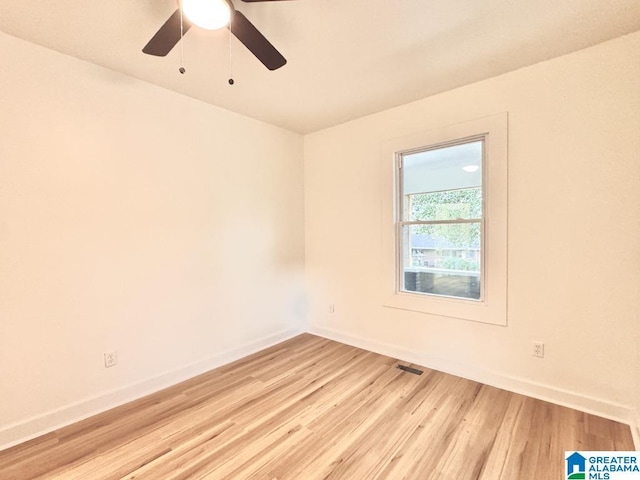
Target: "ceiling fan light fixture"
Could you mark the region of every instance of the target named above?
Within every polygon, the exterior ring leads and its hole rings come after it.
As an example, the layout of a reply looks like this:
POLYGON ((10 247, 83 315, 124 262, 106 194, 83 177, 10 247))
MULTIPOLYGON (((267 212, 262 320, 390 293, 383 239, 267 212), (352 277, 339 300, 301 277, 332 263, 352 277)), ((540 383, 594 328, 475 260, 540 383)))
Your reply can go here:
POLYGON ((182 0, 182 9, 185 16, 195 25, 204 29, 211 30, 221 29, 229 24, 231 15, 231 8, 229 4, 226 0, 182 0))

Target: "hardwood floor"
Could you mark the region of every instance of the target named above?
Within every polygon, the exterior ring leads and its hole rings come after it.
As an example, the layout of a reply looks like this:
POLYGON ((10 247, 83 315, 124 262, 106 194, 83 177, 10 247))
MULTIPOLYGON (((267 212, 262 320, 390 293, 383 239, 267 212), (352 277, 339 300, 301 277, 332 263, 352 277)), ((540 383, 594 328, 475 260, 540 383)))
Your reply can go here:
POLYGON ((0 453, 0 476, 3 480, 48 479, 92 480, 269 479, 338 479, 495 480, 564 479, 564 450, 634 450, 629 426, 427 369, 419 376, 399 370, 397 360, 306 334, 173 387, 0 453))

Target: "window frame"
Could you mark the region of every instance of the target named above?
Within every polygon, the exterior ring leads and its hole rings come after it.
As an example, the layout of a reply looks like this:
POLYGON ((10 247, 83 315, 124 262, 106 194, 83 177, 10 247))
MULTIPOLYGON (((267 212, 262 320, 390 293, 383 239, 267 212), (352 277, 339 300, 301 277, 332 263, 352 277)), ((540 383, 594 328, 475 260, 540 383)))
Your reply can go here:
POLYGON ((382 264, 382 295, 384 307, 393 308, 502 326, 507 326, 507 233, 508 195, 507 186, 508 164, 508 114, 505 112, 449 126, 436 128, 387 141, 382 144, 382 178, 385 191, 382 208, 383 233, 382 264), (400 210, 402 206, 398 161, 399 155, 451 145, 480 137, 484 138, 483 159, 483 196, 482 253, 482 292, 480 300, 401 291, 403 268, 401 254, 402 230, 398 223, 402 218, 400 210))
MULTIPOLYGON (((450 298, 465 301, 479 302, 483 300, 485 284, 485 268, 484 264, 485 250, 485 170, 484 166, 486 161, 486 134, 482 134, 433 145, 428 145, 421 148, 395 152, 395 161, 396 169, 395 174, 397 194, 396 199, 397 206, 396 217, 396 283, 396 291, 424 296, 436 296, 440 298, 450 298), (472 219, 442 220, 406 220, 406 210, 411 208, 410 204, 406 204, 403 197, 409 197, 404 191, 404 173, 403 156, 409 155, 477 142, 482 141, 482 210, 480 218, 472 219), (404 246, 405 241, 403 227, 413 225, 431 225, 442 224, 457 225, 479 223, 481 240, 480 255, 480 299, 430 293, 414 292, 403 288, 405 281, 405 265, 404 265, 406 250, 404 246)), ((413 247, 409 244, 409 251, 413 247)))

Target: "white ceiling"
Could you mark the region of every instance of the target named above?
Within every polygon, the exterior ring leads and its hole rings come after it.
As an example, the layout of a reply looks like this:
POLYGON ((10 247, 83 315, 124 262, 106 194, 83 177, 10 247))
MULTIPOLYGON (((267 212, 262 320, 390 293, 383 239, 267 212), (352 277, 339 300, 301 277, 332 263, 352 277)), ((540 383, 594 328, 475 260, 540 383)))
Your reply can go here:
POLYGON ((179 44, 166 58, 143 55, 141 49, 176 8, 176 0, 0 0, 0 31, 161 86, 200 100, 301 133, 311 132, 583 48, 640 29, 640 0, 297 0, 277 2, 250 3, 234 0, 235 7, 244 13, 289 61, 280 70, 269 71, 234 38, 231 44, 234 86, 227 84, 230 72, 228 31, 208 32, 192 28, 183 40, 185 75, 178 73, 181 50, 179 44))

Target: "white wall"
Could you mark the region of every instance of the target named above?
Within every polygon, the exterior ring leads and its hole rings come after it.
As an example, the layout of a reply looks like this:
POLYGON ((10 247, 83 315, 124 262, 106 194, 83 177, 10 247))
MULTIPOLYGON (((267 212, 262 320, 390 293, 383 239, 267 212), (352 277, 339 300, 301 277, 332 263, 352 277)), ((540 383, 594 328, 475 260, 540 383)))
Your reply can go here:
POLYGON ((621 419, 640 418, 640 249, 636 246, 640 233, 640 56, 639 32, 586 50, 361 119, 304 137, 305 176, 302 137, 1 34, 0 107, 0 448, 184 378, 280 340, 305 328, 300 274, 306 245, 306 273, 311 296, 311 331, 455 373, 621 419), (509 229, 509 325, 502 328, 381 307, 380 291, 382 191, 379 146, 388 139, 501 112, 510 114, 509 229), (546 359, 539 360, 528 355, 532 339, 546 342, 546 359), (110 348, 119 350, 119 365, 105 370, 101 354, 110 348), (328 314, 328 303, 336 304, 336 313, 328 314), (306 200, 303 213, 303 178, 306 200))
POLYGON ((640 60, 640 32, 588 49, 305 136, 306 272, 312 294, 310 305, 310 331, 333 338, 510 389, 631 422, 636 408, 640 412, 640 315, 640 60), (381 204, 391 200, 383 194, 380 151, 384 141, 413 133, 470 120, 505 111, 509 112, 509 196, 508 327, 500 327, 382 307, 381 288, 381 204), (530 356, 532 339, 546 342, 545 359, 530 356), (330 303, 335 304, 335 314, 328 313, 330 303))
POLYGON ((0 448, 9 444, 145 393, 277 342, 303 329, 301 304, 304 251, 303 196, 303 137, 199 102, 116 73, 0 34, 0 150, 0 448), (103 351, 117 348, 120 364, 107 370, 103 367, 103 351))

